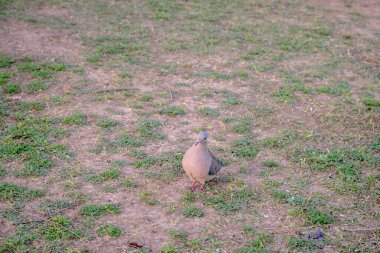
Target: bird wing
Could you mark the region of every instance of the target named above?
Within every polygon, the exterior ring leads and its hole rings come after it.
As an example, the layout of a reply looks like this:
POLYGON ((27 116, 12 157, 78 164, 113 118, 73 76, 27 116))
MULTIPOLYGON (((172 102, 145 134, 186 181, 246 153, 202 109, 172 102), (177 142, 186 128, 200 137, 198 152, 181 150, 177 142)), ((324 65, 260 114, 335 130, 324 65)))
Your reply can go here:
POLYGON ((211 158, 211 164, 209 170, 209 175, 216 175, 224 165, 209 149, 209 153, 211 158))

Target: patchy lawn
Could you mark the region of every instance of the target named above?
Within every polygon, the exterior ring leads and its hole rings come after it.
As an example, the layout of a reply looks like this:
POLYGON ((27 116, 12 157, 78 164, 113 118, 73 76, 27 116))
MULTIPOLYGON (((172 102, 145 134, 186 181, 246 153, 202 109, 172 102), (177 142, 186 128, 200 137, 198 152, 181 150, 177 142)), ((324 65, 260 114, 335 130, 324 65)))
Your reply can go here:
POLYGON ((380 211, 379 207, 380 181, 380 3, 375 0, 352 1, 348 0, 320 1, 313 0, 279 1, 197 1, 146 0, 114 1, 0 0, 0 252, 235 252, 374 252, 380 248, 380 211), (210 133, 210 149, 227 164, 218 178, 207 185, 206 192, 189 192, 186 187, 190 182, 181 169, 181 157, 201 129, 210 133), (324 237, 317 236, 319 227, 324 237))

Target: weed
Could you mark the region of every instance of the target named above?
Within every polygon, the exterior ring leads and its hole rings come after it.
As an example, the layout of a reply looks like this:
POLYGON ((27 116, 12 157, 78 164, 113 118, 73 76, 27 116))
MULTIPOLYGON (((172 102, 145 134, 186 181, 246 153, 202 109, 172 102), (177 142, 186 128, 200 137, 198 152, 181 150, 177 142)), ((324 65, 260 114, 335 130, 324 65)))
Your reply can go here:
POLYGON ((373 98, 364 98, 363 101, 364 104, 370 107, 379 107, 380 105, 380 101, 373 98))
POLYGON ((233 132, 240 134, 249 134, 251 129, 251 125, 249 120, 242 120, 241 122, 233 126, 232 131, 233 129, 233 132))
POLYGON ((275 167, 281 167, 281 166, 277 161, 271 160, 266 160, 262 162, 262 165, 268 167, 272 168, 275 167))
POLYGON ((117 206, 113 204, 98 205, 94 204, 89 204, 82 206, 79 210, 79 214, 85 216, 96 217, 101 216, 105 214, 116 214, 120 213, 120 208, 117 206))
POLYGON ((87 117, 84 113, 79 112, 75 112, 68 116, 63 119, 63 121, 65 124, 72 125, 82 126, 88 124, 87 117))
POLYGON ((49 200, 45 200, 39 204, 39 210, 40 210, 47 215, 50 216, 57 214, 62 211, 66 209, 68 209, 76 205, 74 204, 76 203, 72 202, 63 200, 55 200, 47 199, 49 200))
POLYGON ((137 186, 137 182, 133 179, 131 178, 127 178, 127 177, 123 179, 120 184, 122 187, 127 188, 135 187, 137 186))
POLYGON ((291 249, 295 250, 296 249, 303 252, 314 252, 319 249, 323 248, 326 244, 326 241, 323 239, 312 239, 296 237, 291 237, 288 242, 289 245, 291 249))
POLYGON ((98 173, 98 174, 87 176, 86 178, 89 182, 96 183, 102 183, 108 180, 112 180, 117 178, 119 177, 121 173, 119 168, 112 168, 102 172, 98 173))
POLYGON ((185 217, 192 218, 196 218, 203 217, 204 215, 204 211, 201 209, 197 207, 191 206, 187 206, 183 208, 182 213, 185 217))
POLYGON ((6 238, 0 245, 0 252, 26 252, 30 250, 30 244, 37 238, 37 234, 32 231, 28 229, 22 228, 18 228, 14 234, 6 238))
POLYGON ((162 125, 160 121, 152 119, 148 119, 150 120, 144 120, 139 122, 136 128, 136 131, 140 137, 144 137, 144 138, 156 140, 159 139, 163 139, 164 137, 162 134, 157 131, 157 127, 158 128, 162 125))
POLYGON ((169 236, 174 240, 179 241, 184 244, 185 243, 186 243, 188 239, 188 235, 185 231, 181 230, 169 230, 169 236))
POLYGON ((116 143, 121 147, 140 147, 145 145, 145 141, 143 139, 135 137, 127 133, 121 133, 117 138, 116 143))
POLYGON ((26 91, 27 93, 31 93, 40 92, 45 90, 50 86, 45 83, 41 81, 34 81, 26 87, 26 91))
POLYGON ((8 201, 29 200, 34 199, 45 195, 45 191, 40 189, 32 189, 22 186, 10 183, 4 182, 0 184, 0 199, 3 201, 8 201))
POLYGON ((102 119, 97 122, 97 126, 101 127, 102 128, 106 129, 120 125, 120 121, 119 123, 118 121, 111 119, 104 118, 102 119))
POLYGON ((310 208, 312 209, 308 209, 305 213, 305 216, 307 220, 306 225, 320 225, 329 224, 333 222, 335 220, 333 216, 327 213, 325 213, 314 208, 310 208))
POLYGON ((301 165, 305 166, 310 169, 319 170, 325 170, 345 165, 366 164, 369 166, 374 166, 379 162, 374 158, 373 154, 364 148, 352 149, 354 148, 338 148, 325 151, 318 149, 307 149, 305 150, 295 149, 290 159, 295 162, 299 162, 301 165))
POLYGON ((19 85, 11 83, 9 84, 7 84, 5 88, 5 92, 10 94, 14 94, 21 93, 21 89, 19 85))
POLYGON ((202 107, 198 109, 197 112, 205 116, 212 117, 217 117, 221 114, 219 112, 211 108, 207 107, 202 107))
POLYGON ((182 108, 177 106, 165 106, 159 110, 159 113, 164 114, 171 116, 174 116, 183 115, 187 112, 182 108))
POLYGON ((101 59, 101 55, 99 54, 90 54, 92 55, 88 55, 86 58, 87 61, 91 63, 96 63, 100 61, 101 59))
POLYGON ((150 205, 154 205, 158 204, 158 202, 153 196, 152 192, 146 191, 142 191, 139 195, 140 200, 146 204, 150 205))
POLYGON ((10 77, 7 73, 3 72, 0 72, 0 86, 1 86, 7 82, 10 77))
POLYGON ((84 236, 82 231, 78 229, 74 229, 72 225, 72 221, 68 218, 60 215, 57 215, 50 218, 50 224, 39 229, 40 233, 46 238, 50 240, 55 240, 63 238, 74 239, 78 239, 84 236))
POLYGON ((24 101, 20 101, 18 104, 18 108, 23 111, 41 111, 45 109, 45 104, 41 102, 24 101))
POLYGON ((234 156, 244 158, 252 158, 256 157, 259 152, 259 151, 258 147, 254 144, 252 140, 244 139, 240 140, 238 140, 234 141, 231 148, 231 152, 234 156))
POLYGON ((5 57, 0 54, 0 68, 5 68, 10 66, 14 63, 17 61, 15 60, 14 59, 5 57))
POLYGON ((102 225, 96 229, 97 233, 101 234, 102 235, 107 235, 114 238, 119 237, 122 233, 122 229, 116 226, 108 225, 102 225))
POLYGON ((181 253, 182 251, 175 246, 170 244, 166 245, 161 246, 159 252, 162 253, 181 253))
POLYGON ((339 81, 339 82, 338 86, 330 87, 331 86, 318 87, 316 90, 317 92, 332 95, 341 95, 347 93, 349 93, 351 89, 349 84, 347 82, 343 81, 339 81))

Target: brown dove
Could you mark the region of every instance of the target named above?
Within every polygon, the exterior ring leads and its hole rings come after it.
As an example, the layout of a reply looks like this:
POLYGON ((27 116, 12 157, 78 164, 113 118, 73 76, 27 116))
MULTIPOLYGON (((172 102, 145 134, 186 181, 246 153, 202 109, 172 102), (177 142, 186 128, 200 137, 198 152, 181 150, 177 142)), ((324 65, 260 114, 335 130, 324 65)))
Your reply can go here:
POLYGON ((200 190, 204 190, 206 181, 212 180, 217 174, 224 165, 208 148, 207 144, 207 140, 208 134, 205 132, 200 132, 195 142, 185 153, 182 161, 182 165, 188 177, 193 181, 189 189, 194 190, 198 181, 201 185, 200 190))

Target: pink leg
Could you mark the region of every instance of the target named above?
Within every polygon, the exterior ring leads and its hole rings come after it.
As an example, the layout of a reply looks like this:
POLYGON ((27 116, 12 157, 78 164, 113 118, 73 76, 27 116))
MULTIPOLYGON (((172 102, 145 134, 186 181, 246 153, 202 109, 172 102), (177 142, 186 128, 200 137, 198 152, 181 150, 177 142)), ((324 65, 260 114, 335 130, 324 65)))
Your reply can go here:
POLYGON ((201 184, 200 188, 198 189, 201 191, 205 191, 205 184, 201 184))
POLYGON ((196 187, 196 182, 194 182, 196 181, 192 182, 191 186, 189 187, 191 191, 194 191, 196 187))

